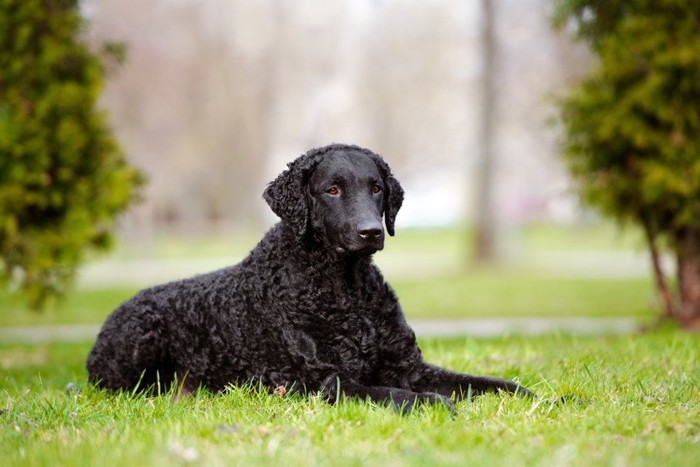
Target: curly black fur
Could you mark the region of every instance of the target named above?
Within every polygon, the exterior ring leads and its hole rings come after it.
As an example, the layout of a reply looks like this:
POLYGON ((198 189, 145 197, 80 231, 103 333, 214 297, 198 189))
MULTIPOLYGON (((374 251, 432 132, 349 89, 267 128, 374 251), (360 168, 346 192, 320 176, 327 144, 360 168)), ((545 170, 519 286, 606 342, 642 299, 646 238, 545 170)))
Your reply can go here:
POLYGON ((111 389, 147 388, 157 383, 166 388, 176 376, 187 392, 201 386, 217 392, 234 383, 258 382, 271 389, 281 386, 323 393, 332 401, 341 393, 407 407, 424 401, 450 403, 448 398, 498 390, 526 394, 530 392, 512 382, 494 378, 463 375, 429 365, 422 358, 414 334, 405 321, 397 298, 370 258, 373 252, 383 247, 382 213, 388 234, 394 235, 394 220, 403 200, 403 191, 385 162, 371 151, 354 146, 332 145, 309 151, 291 163, 265 190, 264 197, 280 220, 240 264, 211 273, 146 289, 116 309, 105 323, 86 362, 90 381, 100 387, 111 389), (330 184, 343 191, 325 189, 330 184))

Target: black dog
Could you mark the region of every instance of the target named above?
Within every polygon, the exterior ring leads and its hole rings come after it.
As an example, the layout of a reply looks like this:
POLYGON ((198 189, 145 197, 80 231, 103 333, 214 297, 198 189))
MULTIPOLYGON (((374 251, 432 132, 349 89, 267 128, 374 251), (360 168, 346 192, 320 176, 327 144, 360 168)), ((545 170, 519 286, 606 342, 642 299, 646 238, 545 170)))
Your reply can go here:
POLYGON ((157 383, 166 388, 177 376, 186 392, 201 386, 218 392, 230 384, 254 382, 271 389, 283 387, 323 393, 332 402, 339 394, 385 402, 409 409, 419 402, 442 402, 451 406, 449 399, 493 390, 529 395, 529 391, 508 380, 459 374, 430 365, 423 360, 414 335, 405 320, 397 298, 370 257, 384 246, 383 214, 389 235, 394 235, 394 221, 403 200, 403 190, 379 155, 355 146, 334 145, 312 150, 295 160, 267 188, 263 196, 281 220, 240 264, 214 272, 144 290, 122 305, 107 319, 86 362, 90 381, 100 387, 112 389, 147 388, 157 383))

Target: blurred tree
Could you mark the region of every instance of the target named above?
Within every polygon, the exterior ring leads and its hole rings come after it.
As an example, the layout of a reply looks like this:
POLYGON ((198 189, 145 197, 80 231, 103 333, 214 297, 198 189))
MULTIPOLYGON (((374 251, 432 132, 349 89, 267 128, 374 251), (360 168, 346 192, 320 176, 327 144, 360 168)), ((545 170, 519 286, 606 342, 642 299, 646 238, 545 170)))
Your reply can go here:
MULTIPOLYGON (((80 2, 76 0, 0 0, 0 283, 2 287, 22 292, 32 307, 39 308, 50 298, 62 294, 70 285, 87 249, 102 249, 109 245, 115 216, 132 201, 142 180, 140 173, 127 164, 107 124, 105 115, 96 108, 105 70, 100 56, 92 52, 80 37, 85 24, 80 14, 80 2)), ((123 56, 122 48, 114 44, 105 44, 102 57, 116 59, 123 56)))
POLYGON ((644 229, 651 254, 658 288, 664 302, 666 316, 688 326, 700 326, 700 104, 700 3, 696 0, 563 0, 558 3, 554 16, 554 26, 573 29, 579 39, 587 41, 599 59, 598 64, 582 82, 560 101, 560 114, 564 129, 563 156, 580 188, 583 199, 621 222, 637 224, 644 229), (670 250, 677 259, 677 293, 672 293, 668 288, 659 259, 659 248, 670 250))

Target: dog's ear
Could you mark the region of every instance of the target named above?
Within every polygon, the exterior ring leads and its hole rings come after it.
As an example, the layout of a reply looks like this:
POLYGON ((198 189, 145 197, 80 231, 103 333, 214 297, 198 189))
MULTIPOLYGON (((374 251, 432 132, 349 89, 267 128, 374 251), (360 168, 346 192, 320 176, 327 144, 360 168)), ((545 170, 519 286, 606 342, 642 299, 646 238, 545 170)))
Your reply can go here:
POLYGON ((288 164, 288 168, 269 184, 264 192, 263 197, 277 216, 285 223, 290 226, 299 238, 304 238, 309 230, 310 216, 309 199, 307 184, 309 178, 318 161, 316 155, 310 152, 288 164))
POLYGON ((393 175, 388 165, 381 157, 375 154, 375 161, 382 175, 385 186, 384 200, 385 208, 385 222, 388 235, 393 236, 395 232, 395 222, 396 216, 402 205, 404 197, 404 191, 398 181, 393 175))

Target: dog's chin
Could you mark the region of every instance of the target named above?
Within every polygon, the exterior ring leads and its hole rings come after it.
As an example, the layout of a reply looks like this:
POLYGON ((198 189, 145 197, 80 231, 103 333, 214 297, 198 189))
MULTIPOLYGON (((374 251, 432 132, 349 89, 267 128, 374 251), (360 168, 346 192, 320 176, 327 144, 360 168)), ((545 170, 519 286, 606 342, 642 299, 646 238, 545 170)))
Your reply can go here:
POLYGON ((345 256, 369 256, 384 248, 384 241, 378 241, 376 242, 358 244, 340 244, 335 246, 335 252, 340 255, 345 256))

